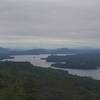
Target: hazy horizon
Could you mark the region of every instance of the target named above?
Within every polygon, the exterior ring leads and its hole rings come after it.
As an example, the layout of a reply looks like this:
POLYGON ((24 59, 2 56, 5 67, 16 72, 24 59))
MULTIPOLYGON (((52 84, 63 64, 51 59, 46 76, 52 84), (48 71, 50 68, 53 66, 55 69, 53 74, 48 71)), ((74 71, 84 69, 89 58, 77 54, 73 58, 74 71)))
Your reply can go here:
POLYGON ((100 43, 99 45, 100 39, 100 15, 99 11, 100 7, 100 1, 98 0, 0 0, 0 45, 1 47, 20 48, 66 48, 100 48, 100 43))

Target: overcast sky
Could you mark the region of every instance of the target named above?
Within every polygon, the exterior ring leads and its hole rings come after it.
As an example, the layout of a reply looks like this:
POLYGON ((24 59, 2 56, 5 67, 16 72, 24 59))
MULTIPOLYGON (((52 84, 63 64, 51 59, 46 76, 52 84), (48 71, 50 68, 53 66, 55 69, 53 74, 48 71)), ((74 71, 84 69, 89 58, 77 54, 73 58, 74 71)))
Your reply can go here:
POLYGON ((100 0, 0 0, 0 46, 7 47, 11 47, 15 48, 20 47, 27 48, 25 47, 42 48, 49 48, 68 47, 72 48, 81 47, 99 47, 100 49, 100 0))

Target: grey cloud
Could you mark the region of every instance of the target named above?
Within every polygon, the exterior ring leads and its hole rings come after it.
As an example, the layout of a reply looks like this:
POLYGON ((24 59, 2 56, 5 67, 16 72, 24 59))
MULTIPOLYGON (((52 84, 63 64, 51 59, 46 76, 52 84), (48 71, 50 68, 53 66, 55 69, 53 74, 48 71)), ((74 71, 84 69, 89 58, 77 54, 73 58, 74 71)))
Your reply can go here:
POLYGON ((0 41, 0 43, 7 44, 7 42, 13 44, 15 43, 18 44, 17 38, 20 36, 24 41, 20 41, 22 44, 28 43, 29 39, 28 37, 27 42, 25 40, 25 35, 28 36, 33 37, 31 40, 30 44, 33 45, 37 42, 33 41, 34 37, 39 37, 36 39, 40 39, 40 43, 39 42, 36 44, 40 44, 43 41, 43 45, 53 45, 55 44, 55 46, 57 45, 62 46, 63 44, 67 46, 80 45, 82 42, 85 46, 88 42, 88 46, 95 46, 93 45, 99 46, 98 42, 100 38, 100 15, 99 11, 100 7, 100 1, 98 0, 0 0, 0 37, 1 39, 3 34, 4 36, 4 40, 0 41), (8 38, 8 36, 15 36, 17 37, 15 38, 12 37, 11 42, 8 38), (45 38, 47 38, 49 37, 52 41, 49 41, 45 38), (55 39, 60 41, 61 42, 55 41, 54 41, 55 39), (6 40, 6 43, 2 41, 6 40), (51 43, 53 40, 54 43, 51 43))

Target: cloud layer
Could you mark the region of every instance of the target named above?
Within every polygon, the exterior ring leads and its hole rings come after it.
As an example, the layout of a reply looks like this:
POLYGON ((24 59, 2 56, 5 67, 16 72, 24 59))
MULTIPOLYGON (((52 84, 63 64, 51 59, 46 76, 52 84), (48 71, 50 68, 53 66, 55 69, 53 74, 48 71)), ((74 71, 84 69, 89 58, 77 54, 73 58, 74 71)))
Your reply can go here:
POLYGON ((20 47, 42 47, 70 47, 79 47, 83 46, 96 47, 100 47, 99 43, 100 41, 100 10, 99 12, 100 6, 100 1, 98 0, 0 0, 0 44, 1 46, 20 47))

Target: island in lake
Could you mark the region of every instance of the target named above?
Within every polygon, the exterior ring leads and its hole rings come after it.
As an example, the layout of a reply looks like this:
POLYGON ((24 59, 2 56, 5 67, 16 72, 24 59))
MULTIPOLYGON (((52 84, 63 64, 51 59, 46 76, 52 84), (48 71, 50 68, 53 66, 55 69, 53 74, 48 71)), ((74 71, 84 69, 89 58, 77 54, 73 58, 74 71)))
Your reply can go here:
POLYGON ((94 53, 96 52, 93 52, 89 53, 77 54, 71 55, 67 55, 63 56, 53 55, 48 56, 48 58, 46 58, 46 61, 48 62, 52 62, 54 63, 50 66, 52 66, 60 68, 64 68, 79 69, 98 69, 100 66, 100 53, 98 52, 94 53))

